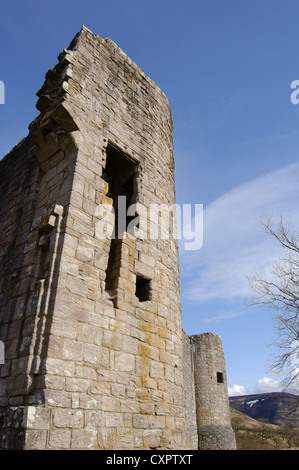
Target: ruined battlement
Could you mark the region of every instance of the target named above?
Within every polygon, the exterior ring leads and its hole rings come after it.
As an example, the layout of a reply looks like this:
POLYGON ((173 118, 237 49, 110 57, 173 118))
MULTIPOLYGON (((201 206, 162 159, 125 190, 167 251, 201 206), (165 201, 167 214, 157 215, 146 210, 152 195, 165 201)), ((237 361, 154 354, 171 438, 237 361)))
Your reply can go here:
POLYGON ((0 425, 2 429, 0 449, 185 449, 216 448, 209 437, 200 438, 209 427, 213 435, 217 435, 217 448, 234 448, 235 444, 230 425, 225 367, 222 346, 215 338, 212 347, 206 346, 204 336, 187 337, 182 328, 181 318, 178 249, 176 238, 165 237, 152 219, 151 227, 158 230, 158 236, 153 237, 139 220, 142 208, 149 211, 152 204, 175 205, 173 130, 170 106, 163 92, 111 40, 102 38, 83 27, 68 47, 59 55, 57 66, 47 72, 43 86, 38 92, 37 108, 41 114, 29 125, 29 135, 0 162, 0 339, 5 345, 5 364, 0 365, 0 425), (202 405, 210 389, 215 399, 202 405), (211 368, 215 371, 208 380, 211 368))

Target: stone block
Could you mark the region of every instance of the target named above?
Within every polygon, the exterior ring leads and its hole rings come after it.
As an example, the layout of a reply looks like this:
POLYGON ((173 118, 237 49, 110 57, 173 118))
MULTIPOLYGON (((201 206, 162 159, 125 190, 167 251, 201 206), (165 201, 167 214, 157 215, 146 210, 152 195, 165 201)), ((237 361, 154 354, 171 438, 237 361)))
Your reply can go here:
POLYGON ((71 449, 86 450, 96 449, 97 447, 97 429, 82 429, 78 430, 73 428, 72 432, 71 449))
POLYGON ((62 319, 64 318, 55 317, 53 320, 51 327, 51 333, 54 335, 66 338, 74 339, 76 338, 77 330, 77 323, 70 320, 62 319))
POLYGON ((58 428, 82 428, 83 426, 84 419, 82 410, 59 409, 57 408, 58 409, 54 409, 53 418, 53 425, 58 428))
POLYGON ((50 421, 50 410, 46 407, 28 406, 26 409, 27 412, 24 415, 23 422, 23 426, 28 429, 35 429, 40 430, 44 429, 44 430, 48 429, 50 421))
POLYGON ((70 449, 71 439, 71 430, 69 429, 59 429, 55 430, 51 430, 49 434, 49 448, 55 450, 66 450, 70 449))
POLYGON ((102 410, 105 411, 117 412, 120 411, 120 399, 118 398, 107 396, 103 396, 102 399, 102 410))
POLYGON ((109 450, 114 449, 115 449, 116 439, 116 431, 114 427, 112 428, 107 428, 103 427, 98 429, 97 440, 99 449, 109 450))
POLYGON ((135 365, 136 360, 134 355, 127 353, 125 353, 120 351, 116 351, 115 354, 115 369, 117 370, 129 372, 135 372, 136 364, 135 365))
POLYGON ((110 395, 111 391, 111 387, 114 386, 109 384, 110 383, 106 383, 100 382, 102 383, 97 382, 93 382, 90 386, 90 392, 91 394, 100 395, 110 395))
POLYGON ((148 417, 143 415, 137 414, 133 416, 133 427, 136 428, 147 429, 148 427, 148 417))
POLYGON ((141 409, 141 404, 139 405, 140 404, 136 401, 128 399, 122 399, 121 402, 121 412, 126 413, 139 413, 139 412, 141 409))
POLYGON ((79 244, 76 251, 76 259, 83 262, 89 262, 93 259, 94 255, 94 250, 93 246, 79 244))
POLYGON ((80 343, 85 344, 90 344, 101 345, 102 343, 102 331, 100 328, 96 328, 92 325, 87 324, 83 322, 82 322, 78 325, 77 330, 77 339, 80 343))
POLYGON ((62 353, 62 358, 63 360, 72 361, 82 361, 83 357, 84 347, 83 343, 78 341, 66 339, 65 338, 63 342, 62 353))
POLYGON ((110 351, 106 348, 98 347, 100 346, 86 344, 84 348, 84 361, 85 361, 93 365, 98 366, 108 367, 110 362, 110 351))
POLYGON ((70 377, 74 376, 74 364, 72 361, 60 360, 61 359, 48 358, 46 362, 46 372, 49 374, 56 375, 64 377, 70 377))
POLYGON ((103 335, 103 346, 104 346, 110 349, 117 350, 121 351, 123 348, 123 336, 120 332, 116 332, 107 330, 104 330, 103 335))
POLYGON ((121 384, 112 384, 111 387, 111 395, 113 396, 120 397, 124 397, 126 394, 126 389, 125 385, 121 384))
POLYGON ((163 378, 164 376, 164 365, 158 362, 154 361, 150 361, 150 376, 153 378, 163 378))
POLYGON ((114 428, 122 427, 124 424, 124 417, 123 413, 118 413, 112 412, 114 413, 106 413, 105 416, 106 427, 108 428, 111 427, 116 427, 114 428))
POLYGON ((143 439, 143 447, 146 449, 156 449, 160 448, 162 432, 161 430, 147 430, 144 432, 143 439))
POLYGON ((27 430, 25 434, 25 443, 24 450, 45 450, 46 448, 47 436, 47 431, 43 430, 27 430))
POLYGON ((65 385, 65 387, 66 391, 75 392, 86 392, 89 387, 90 383, 90 381, 86 379, 72 378, 66 378, 65 385))

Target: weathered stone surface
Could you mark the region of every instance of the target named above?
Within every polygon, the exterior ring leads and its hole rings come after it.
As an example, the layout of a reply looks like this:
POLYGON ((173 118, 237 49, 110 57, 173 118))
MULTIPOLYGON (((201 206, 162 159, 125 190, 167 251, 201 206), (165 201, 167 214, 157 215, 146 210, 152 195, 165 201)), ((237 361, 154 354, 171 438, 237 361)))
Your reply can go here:
POLYGON ((57 429, 49 432, 49 449, 58 450, 70 449, 71 441, 71 430, 69 429, 57 429))
POLYGON ((82 428, 83 426, 83 411, 81 410, 58 409, 55 409, 53 415, 53 423, 55 427, 60 428, 82 428))

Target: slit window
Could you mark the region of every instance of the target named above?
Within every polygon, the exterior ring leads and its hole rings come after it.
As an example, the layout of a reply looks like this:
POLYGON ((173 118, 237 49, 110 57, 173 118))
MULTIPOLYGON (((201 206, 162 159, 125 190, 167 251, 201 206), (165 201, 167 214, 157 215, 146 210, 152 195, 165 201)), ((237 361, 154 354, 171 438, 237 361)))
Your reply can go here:
POLYGON ((115 212, 115 237, 122 238, 123 232, 127 230, 127 226, 131 218, 127 216, 128 207, 134 202, 136 194, 135 181, 135 176, 137 169, 137 165, 134 161, 117 149, 110 145, 108 145, 106 152, 107 156, 105 169, 102 177, 107 183, 108 181, 109 189, 107 195, 108 197, 112 198, 115 212), (125 204, 119 207, 119 197, 125 198, 125 204), (117 225, 120 221, 120 226, 117 225))
POLYGON ((140 276, 136 275, 136 290, 135 294, 141 303, 142 302, 150 300, 150 291, 151 293, 150 279, 140 276))
POLYGON ((217 383, 224 383, 223 373, 221 372, 217 372, 217 383))
POLYGON ((106 271, 106 292, 116 288, 119 275, 121 248, 121 241, 123 234, 127 229, 130 219, 127 215, 127 209, 133 202, 136 195, 135 186, 135 177, 137 165, 133 160, 111 145, 108 145, 106 152, 107 156, 105 169, 103 173, 102 177, 109 185, 107 196, 113 200, 113 206, 115 213, 115 225, 114 230, 115 238, 111 238, 111 243, 109 255, 108 264, 106 271), (119 197, 122 196, 125 200, 124 206, 119 207, 119 197))

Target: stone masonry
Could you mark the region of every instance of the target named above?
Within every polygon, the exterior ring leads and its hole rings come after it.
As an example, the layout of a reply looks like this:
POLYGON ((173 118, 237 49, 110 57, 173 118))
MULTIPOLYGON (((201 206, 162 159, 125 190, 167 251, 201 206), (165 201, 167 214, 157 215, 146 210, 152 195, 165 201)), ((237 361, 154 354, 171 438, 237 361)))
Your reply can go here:
POLYGON ((173 238, 145 236, 138 224, 129 230, 129 223, 140 214, 141 207, 149 210, 151 204, 175 204, 173 133, 171 111, 165 95, 110 39, 104 39, 83 27, 67 48, 59 55, 57 66, 47 72, 44 84, 37 94, 39 115, 29 126, 29 134, 0 163, 0 340, 5 344, 5 363, 0 366, 0 449, 183 449, 236 448, 230 422, 224 359, 220 337, 211 334, 188 337, 182 329, 177 241, 173 238), (121 231, 117 216, 121 209, 119 196, 125 196, 128 205, 136 204, 121 231), (117 229, 118 236, 111 235, 117 229))

